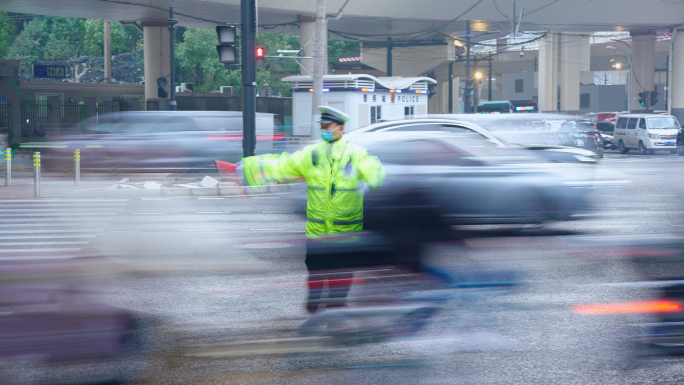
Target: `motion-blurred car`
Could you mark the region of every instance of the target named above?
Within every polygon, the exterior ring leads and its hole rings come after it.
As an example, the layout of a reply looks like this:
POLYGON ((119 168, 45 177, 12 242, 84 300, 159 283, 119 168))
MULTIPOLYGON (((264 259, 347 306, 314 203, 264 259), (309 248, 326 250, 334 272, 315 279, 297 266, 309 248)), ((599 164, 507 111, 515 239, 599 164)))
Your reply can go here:
MULTIPOLYGON (((49 170, 74 170, 74 151, 80 149, 80 166, 82 170, 103 172, 130 171, 148 172, 203 171, 215 169, 214 159, 237 161, 242 157, 242 112, 206 111, 199 112, 193 111, 125 112, 89 118, 71 131, 77 134, 51 136, 43 156, 44 167, 49 170)), ((277 146, 273 143, 282 138, 274 136, 274 119, 272 114, 259 113, 256 120, 257 140, 256 153, 272 152, 277 146)))
MULTIPOLYGON (((444 115, 445 118, 439 117, 424 119, 414 119, 390 121, 367 126, 356 130, 348 134, 348 138, 356 138, 356 136, 371 132, 432 131, 453 132, 461 135, 468 133, 471 138, 496 144, 501 147, 524 149, 534 151, 539 156, 553 162, 564 163, 596 164, 598 157, 593 152, 576 148, 557 146, 538 139, 546 133, 542 131, 524 129, 516 125, 515 114, 507 114, 505 118, 491 119, 492 115, 483 115, 472 114, 468 115, 444 115), (481 127, 480 122, 499 122, 495 124, 509 135, 504 138, 499 132, 493 133, 491 129, 481 127), (463 117, 474 121, 464 120, 459 119, 463 117), (517 140, 511 143, 510 139, 517 140)), ((535 114, 524 114, 526 119, 523 125, 527 126, 535 114)))
POLYGON ((561 169, 555 168, 553 163, 537 156, 535 152, 519 148, 506 148, 492 141, 483 141, 474 134, 465 131, 461 133, 425 131, 421 132, 372 132, 354 135, 351 140, 365 147, 382 161, 387 173, 386 181, 379 190, 369 193, 367 199, 369 206, 378 201, 373 196, 404 190, 417 190, 426 201, 439 208, 441 215, 449 224, 538 224, 546 221, 571 219, 573 214, 582 212, 588 208, 583 196, 590 189, 573 185, 561 169))
POLYGON ((546 162, 531 152, 520 149, 500 147, 493 143, 484 146, 481 140, 468 134, 399 132, 370 134, 355 137, 354 141, 364 146, 372 153, 379 157, 387 169, 388 178, 381 189, 396 189, 409 184, 419 187, 428 200, 439 207, 444 217, 452 224, 536 223, 548 220, 568 219, 571 214, 584 209, 583 195, 586 190, 563 185, 563 179, 546 166, 546 162))

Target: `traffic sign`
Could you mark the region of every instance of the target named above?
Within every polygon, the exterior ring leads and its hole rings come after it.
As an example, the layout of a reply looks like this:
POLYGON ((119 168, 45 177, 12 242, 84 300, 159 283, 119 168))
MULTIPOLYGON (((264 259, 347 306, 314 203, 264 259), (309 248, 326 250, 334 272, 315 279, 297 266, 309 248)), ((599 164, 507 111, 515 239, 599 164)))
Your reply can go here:
POLYGON ((33 77, 36 78, 66 78, 66 67, 63 65, 35 65, 34 63, 33 68, 34 72, 33 77))

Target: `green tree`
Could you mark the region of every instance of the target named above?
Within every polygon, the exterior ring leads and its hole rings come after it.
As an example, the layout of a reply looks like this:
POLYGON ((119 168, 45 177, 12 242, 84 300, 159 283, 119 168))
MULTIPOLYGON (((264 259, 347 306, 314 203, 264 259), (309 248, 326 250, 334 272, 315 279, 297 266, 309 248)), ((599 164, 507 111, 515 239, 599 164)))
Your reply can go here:
POLYGON ((338 40, 334 40, 330 39, 328 42, 328 55, 330 63, 337 63, 339 58, 359 56, 360 52, 360 42, 338 40))
MULTIPOLYGON (((142 48, 142 34, 134 27, 125 27, 116 21, 112 21, 110 29, 111 43, 111 52, 113 56, 122 53, 135 51, 142 48)), ((94 19, 87 19, 84 23, 84 51, 86 55, 92 58, 97 57, 102 57, 104 54, 104 20, 94 19)))
POLYGON ((0 12, 0 58, 4 58, 9 52, 15 37, 14 31, 15 27, 13 20, 9 18, 8 13, 4 12, 0 12))
POLYGON ((28 77, 32 76, 31 69, 31 63, 35 61, 44 60, 44 48, 47 44, 49 34, 45 32, 48 30, 48 20, 45 18, 36 18, 25 24, 24 29, 15 40, 7 56, 11 59, 21 59, 19 75, 23 77, 28 77))

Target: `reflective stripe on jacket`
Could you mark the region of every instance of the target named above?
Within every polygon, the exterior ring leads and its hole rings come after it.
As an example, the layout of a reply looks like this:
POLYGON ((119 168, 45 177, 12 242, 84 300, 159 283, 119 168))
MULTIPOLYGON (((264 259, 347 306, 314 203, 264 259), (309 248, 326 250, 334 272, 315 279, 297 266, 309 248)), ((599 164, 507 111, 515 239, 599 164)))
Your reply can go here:
POLYGON ((381 163, 376 157, 369 155, 365 148, 342 137, 339 141, 331 143, 324 142, 308 146, 294 153, 272 154, 243 158, 241 168, 247 185, 262 185, 269 182, 285 182, 304 178, 307 183, 307 219, 306 232, 308 236, 363 230, 363 181, 374 189, 381 185, 386 174, 381 163))

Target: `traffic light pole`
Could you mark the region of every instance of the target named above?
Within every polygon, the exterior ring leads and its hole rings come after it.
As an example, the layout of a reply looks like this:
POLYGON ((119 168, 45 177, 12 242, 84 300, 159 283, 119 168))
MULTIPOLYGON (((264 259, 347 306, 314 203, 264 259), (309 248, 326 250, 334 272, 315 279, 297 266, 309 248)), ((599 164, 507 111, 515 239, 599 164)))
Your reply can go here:
POLYGON ((169 7, 169 18, 168 22, 169 24, 168 28, 170 33, 170 74, 169 78, 170 94, 170 111, 177 111, 177 104, 175 96, 175 74, 174 41, 174 25, 178 23, 178 20, 174 19, 173 7, 169 7))
POLYGON ((243 100, 243 156, 246 157, 255 155, 256 137, 255 125, 256 107, 256 59, 255 55, 256 45, 256 0, 241 0, 241 14, 242 34, 241 39, 242 53, 242 78, 243 100))
POLYGON ((469 94, 470 86, 470 41, 471 37, 470 20, 467 20, 466 43, 466 67, 465 86, 465 90, 466 94, 464 102, 465 106, 465 113, 471 113, 470 92, 469 94))

